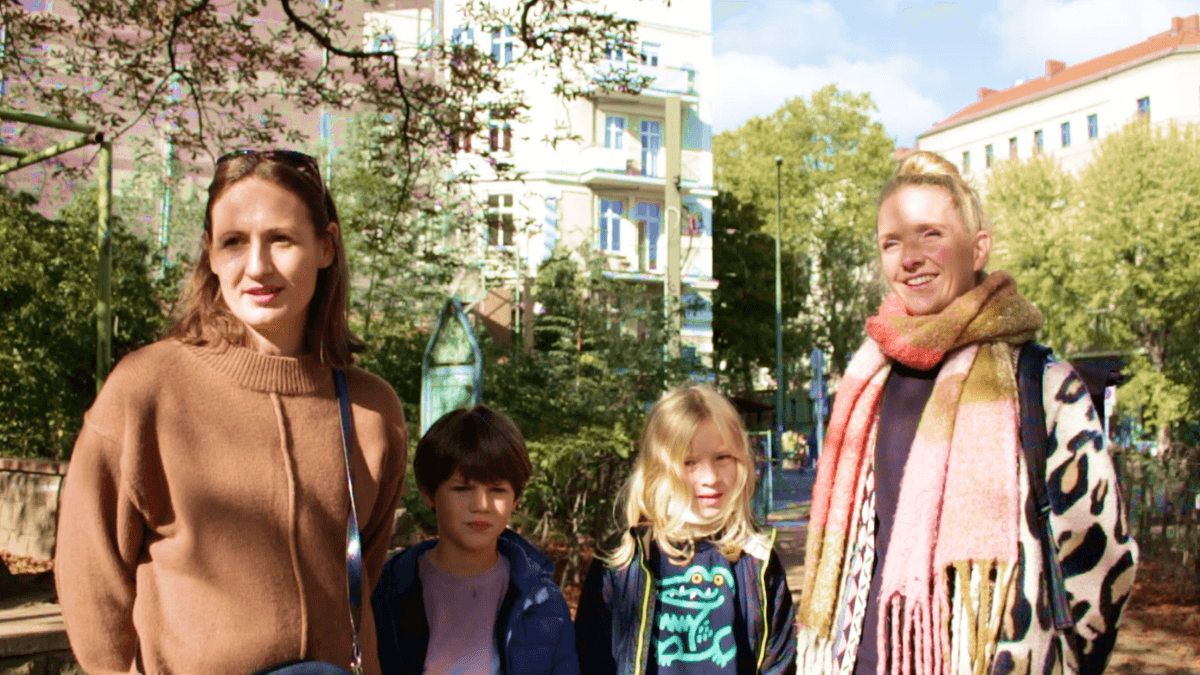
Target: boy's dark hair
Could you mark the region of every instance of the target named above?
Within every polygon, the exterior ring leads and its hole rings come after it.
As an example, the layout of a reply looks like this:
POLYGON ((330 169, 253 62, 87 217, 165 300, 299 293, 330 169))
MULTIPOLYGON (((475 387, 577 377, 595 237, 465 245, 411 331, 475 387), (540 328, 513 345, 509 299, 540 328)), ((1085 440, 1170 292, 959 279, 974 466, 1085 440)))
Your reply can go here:
POLYGON ((417 444, 414 460, 414 472, 418 486, 432 497, 437 488, 459 470, 464 478, 486 484, 506 480, 511 484, 517 498, 530 476, 532 468, 523 438, 518 428, 507 416, 484 405, 478 405, 472 408, 451 411, 434 422, 417 444))

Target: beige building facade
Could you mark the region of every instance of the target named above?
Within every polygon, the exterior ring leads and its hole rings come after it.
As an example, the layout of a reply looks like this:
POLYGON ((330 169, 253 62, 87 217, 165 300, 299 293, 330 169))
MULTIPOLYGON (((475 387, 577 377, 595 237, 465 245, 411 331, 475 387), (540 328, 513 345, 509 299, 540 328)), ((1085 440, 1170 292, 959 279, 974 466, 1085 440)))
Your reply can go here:
POLYGON ((1156 124, 1200 122, 1200 15, 1171 18, 1169 29, 1123 49, 1072 65, 1047 59, 1045 75, 999 91, 979 88, 977 101, 918 136, 917 148, 936 152, 956 164, 965 177, 982 187, 996 162, 1011 159, 1026 159, 1040 153, 1048 154, 1073 173, 1089 163, 1100 139, 1140 116, 1156 124))
MULTIPOLYGON (((483 297, 471 298, 492 327, 508 330, 537 308, 523 305, 520 294, 556 245, 573 252, 589 249, 603 254, 608 276, 642 286, 647 294, 662 296, 666 277, 668 218, 679 217, 683 303, 688 308, 681 335, 684 353, 708 360, 712 351, 712 221, 713 175, 711 115, 705 93, 712 62, 711 6, 707 0, 674 0, 669 4, 611 0, 604 7, 621 17, 638 21, 636 53, 610 49, 598 68, 630 68, 653 79, 639 95, 600 91, 571 102, 556 96, 541 73, 516 71, 513 84, 523 90, 530 108, 524 120, 495 126, 471 142, 485 144, 495 160, 512 164, 522 180, 498 181, 481 157, 461 153, 456 170, 468 170, 480 177, 474 184, 486 206, 483 297), (679 128, 681 213, 667 213, 668 129, 679 128), (667 124, 668 97, 680 99, 680 124, 667 124), (575 137, 552 145, 545 137, 555 135, 575 137)), ((367 15, 368 28, 401 48, 416 50, 435 39, 471 44, 505 65, 519 55, 520 43, 507 28, 494 33, 464 21, 458 0, 421 2, 409 8, 367 15)))

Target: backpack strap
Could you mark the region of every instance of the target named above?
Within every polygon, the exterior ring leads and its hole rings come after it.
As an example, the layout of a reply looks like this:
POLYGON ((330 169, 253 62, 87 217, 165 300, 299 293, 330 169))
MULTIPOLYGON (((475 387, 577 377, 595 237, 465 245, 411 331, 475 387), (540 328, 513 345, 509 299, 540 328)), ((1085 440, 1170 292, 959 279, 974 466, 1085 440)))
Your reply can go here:
POLYGON ((1033 342, 1027 342, 1021 348, 1018 363, 1018 384, 1020 407, 1020 436, 1028 474, 1029 485, 1035 501, 1037 535, 1041 543, 1041 549, 1048 586, 1051 612, 1055 628, 1061 631, 1072 628, 1074 624, 1056 543, 1049 522, 1051 508, 1046 483, 1046 463, 1048 448, 1045 412, 1043 402, 1043 380, 1046 366, 1053 352, 1048 348, 1033 342))

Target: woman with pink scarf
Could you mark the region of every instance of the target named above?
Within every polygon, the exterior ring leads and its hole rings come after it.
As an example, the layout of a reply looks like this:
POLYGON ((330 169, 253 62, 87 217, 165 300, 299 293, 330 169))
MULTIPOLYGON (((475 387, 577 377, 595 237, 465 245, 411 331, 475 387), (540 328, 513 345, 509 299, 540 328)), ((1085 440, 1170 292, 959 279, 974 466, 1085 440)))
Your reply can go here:
POLYGON ((949 162, 931 152, 907 155, 879 197, 877 236, 883 274, 891 291, 866 327, 868 338, 850 362, 837 393, 825 450, 819 461, 807 541, 798 651, 799 673, 827 675, 999 675, 1011 673, 1101 673, 1107 662, 1136 570, 1137 550, 1122 509, 1114 468, 1085 385, 1068 364, 1055 362, 1045 369, 1042 385, 1047 435, 1045 478, 1051 508, 1048 522, 1057 542, 1074 629, 1055 630, 1030 486, 1019 434, 1020 414, 1016 370, 1018 349, 1042 327, 1042 313, 1019 294, 1008 272, 984 272, 993 245, 977 195, 949 162))

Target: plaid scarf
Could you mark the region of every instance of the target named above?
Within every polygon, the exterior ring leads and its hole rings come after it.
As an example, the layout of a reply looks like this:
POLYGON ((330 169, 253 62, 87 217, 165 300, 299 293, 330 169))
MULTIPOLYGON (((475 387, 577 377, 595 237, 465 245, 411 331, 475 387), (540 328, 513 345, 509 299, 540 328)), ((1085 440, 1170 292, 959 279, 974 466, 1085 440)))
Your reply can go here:
POLYGON ((831 647, 835 613, 842 604, 851 520, 864 493, 862 463, 874 459, 873 439, 884 385, 893 360, 921 370, 943 364, 919 422, 902 480, 891 545, 881 568, 880 625, 863 627, 864 639, 877 639, 880 672, 932 675, 985 672, 992 659, 1017 560, 1018 504, 1019 403, 1012 357, 1013 345, 1030 340, 1043 321, 1039 310, 1019 295, 1012 275, 997 271, 935 315, 910 316, 894 293, 885 298, 879 313, 866 322, 869 337, 850 362, 837 393, 824 452, 819 461, 806 546, 805 573, 801 608, 801 662, 834 666, 823 652, 831 647))

